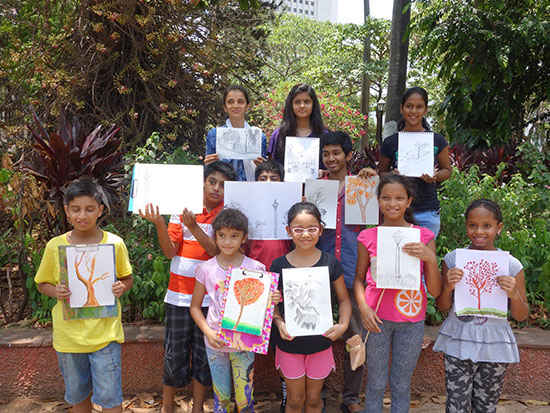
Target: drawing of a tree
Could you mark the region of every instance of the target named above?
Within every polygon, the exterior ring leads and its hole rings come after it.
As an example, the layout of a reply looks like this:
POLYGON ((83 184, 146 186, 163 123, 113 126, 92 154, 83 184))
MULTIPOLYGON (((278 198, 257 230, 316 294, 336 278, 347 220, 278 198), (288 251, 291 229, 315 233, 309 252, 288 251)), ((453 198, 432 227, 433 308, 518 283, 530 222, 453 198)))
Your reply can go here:
POLYGON ((492 291, 497 285, 496 275, 498 270, 498 264, 494 262, 490 262, 486 260, 482 259, 479 262, 475 261, 468 261, 465 266, 464 269, 467 273, 465 281, 469 288, 469 293, 473 296, 477 298, 478 309, 481 309, 481 295, 485 293, 491 293, 492 291))
POLYGON ((87 300, 83 307, 96 307, 100 305, 96 299, 94 286, 98 281, 106 279, 109 275, 109 271, 95 278, 94 277, 96 258, 96 254, 88 256, 86 251, 80 255, 80 258, 77 257, 74 264, 76 275, 79 281, 83 283, 87 291, 87 300), (87 271, 87 275, 83 275, 81 265, 84 260, 85 270, 87 271))
POLYGON ((259 280, 255 278, 245 278, 235 282, 234 287, 234 293, 238 303, 240 304, 240 312, 233 328, 235 330, 236 330, 241 318, 245 306, 251 304, 255 302, 259 299, 262 294, 264 290, 264 284, 259 280))
POLYGON ((320 189, 311 193, 309 197, 308 201, 316 205, 318 208, 321 214, 323 219, 325 218, 326 214, 328 211, 320 205, 325 201, 325 194, 320 189))
POLYGON ((392 239, 396 245, 395 270, 395 272, 397 279, 401 278, 400 268, 401 254, 401 244, 402 242, 405 238, 405 234, 399 230, 395 231, 392 235, 392 239))
POLYGON ((346 203, 349 205, 358 205, 361 215, 362 222, 366 222, 367 219, 366 214, 366 208, 369 201, 373 196, 376 183, 374 180, 365 180, 359 177, 349 177, 346 183, 346 203))

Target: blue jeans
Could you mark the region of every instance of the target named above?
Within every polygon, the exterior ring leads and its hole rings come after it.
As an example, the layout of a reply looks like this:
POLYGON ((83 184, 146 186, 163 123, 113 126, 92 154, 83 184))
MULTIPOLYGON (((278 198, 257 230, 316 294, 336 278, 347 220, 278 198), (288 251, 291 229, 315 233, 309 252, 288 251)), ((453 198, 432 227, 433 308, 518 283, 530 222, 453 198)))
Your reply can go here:
POLYGON ((409 413, 410 401, 410 382, 421 351, 424 332, 424 321, 414 323, 406 322, 395 322, 383 320, 383 324, 379 325, 381 333, 370 333, 366 344, 367 364, 367 382, 365 394, 365 408, 364 413, 381 413, 383 409, 383 398, 388 379, 388 370, 390 351, 392 355, 390 378, 391 402, 391 413, 409 413))
POLYGON ((112 342, 105 347, 97 351, 89 353, 67 353, 57 352, 58 362, 65 384, 65 399, 69 404, 74 405, 84 401, 92 392, 92 402, 106 408, 113 408, 122 405, 121 366, 121 345, 116 342, 112 342))
POLYGON ((427 211, 413 212, 413 216, 416 223, 419 226, 427 228, 434 233, 436 239, 440 230, 440 215, 438 211, 434 210, 427 211))

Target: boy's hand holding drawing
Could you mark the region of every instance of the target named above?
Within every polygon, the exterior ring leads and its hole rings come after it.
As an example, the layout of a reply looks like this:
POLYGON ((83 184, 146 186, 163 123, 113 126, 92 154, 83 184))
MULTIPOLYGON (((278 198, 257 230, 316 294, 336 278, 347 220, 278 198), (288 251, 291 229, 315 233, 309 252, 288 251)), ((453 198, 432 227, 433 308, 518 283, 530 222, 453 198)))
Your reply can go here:
POLYGON ((141 208, 138 211, 139 216, 144 219, 152 223, 157 226, 157 224, 161 223, 162 224, 165 224, 164 219, 159 213, 159 209, 158 205, 154 207, 151 203, 147 203, 145 208, 145 212, 142 212, 141 208), (162 223, 160 221, 162 220, 162 223))

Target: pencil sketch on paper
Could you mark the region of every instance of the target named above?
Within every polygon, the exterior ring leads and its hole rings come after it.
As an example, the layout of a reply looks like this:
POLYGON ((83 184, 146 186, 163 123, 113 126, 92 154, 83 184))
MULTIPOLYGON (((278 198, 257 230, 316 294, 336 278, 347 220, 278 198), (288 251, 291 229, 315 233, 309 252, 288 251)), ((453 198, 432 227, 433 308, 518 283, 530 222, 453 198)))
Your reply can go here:
POLYGON ((377 176, 364 179, 357 176, 347 176, 345 182, 345 224, 368 225, 378 225, 379 210, 376 193, 379 181, 379 177, 377 176))
POLYGON ((419 177, 425 174, 433 176, 434 172, 434 138, 432 132, 400 132, 398 136, 398 170, 402 175, 409 176, 419 177))
POLYGON ((420 242, 420 231, 418 228, 402 227, 387 227, 381 226, 377 228, 377 239, 376 284, 377 288, 386 288, 410 290, 420 290, 420 259, 409 255, 402 251, 404 245, 411 242, 420 242))
POLYGON ((306 180, 305 187, 305 196, 308 201, 314 203, 320 211, 322 220, 325 224, 325 228, 332 229, 336 229, 337 210, 338 196, 339 182, 335 180, 306 180))
POLYGON ((90 307, 95 307, 111 305, 115 304, 115 298, 112 292, 112 286, 115 280, 115 274, 113 250, 110 248, 100 248, 97 246, 90 246, 88 247, 81 247, 67 248, 67 263, 68 285, 71 295, 69 299, 71 308, 90 307))
POLYGON ((254 159, 261 157, 262 133, 261 129, 256 127, 238 128, 224 128, 220 127, 216 129, 216 153, 223 159, 254 159))
POLYGON ((136 163, 133 172, 128 210, 137 214, 140 209, 144 212, 147 202, 158 206, 161 215, 180 214, 186 208, 195 213, 200 213, 203 209, 203 188, 204 182, 202 165, 144 164, 136 163), (174 182, 185 182, 185 190, 174 191, 174 182))
POLYGON ((256 335, 261 335, 264 324, 265 313, 267 308, 269 296, 270 287, 272 280, 271 276, 267 273, 260 271, 255 271, 239 268, 232 271, 223 314, 222 323, 222 328, 246 333, 256 335))
POLYGON ((501 251, 481 251, 466 249, 459 249, 456 253, 456 266, 464 271, 463 279, 455 287, 455 310, 457 315, 474 315, 498 318, 506 318, 508 299, 503 289, 498 285, 497 276, 508 275, 509 263, 509 256, 507 252, 501 251))
POLYGON ((286 229, 287 214, 290 207, 301 200, 301 184, 293 182, 225 182, 224 203, 225 207, 238 209, 247 216, 249 225, 248 238, 253 240, 284 239, 289 239, 286 229))
POLYGON ((299 336, 323 334, 327 330, 333 325, 330 301, 331 303, 330 284, 328 267, 311 267, 307 268, 297 268, 283 269, 283 290, 285 314, 285 321, 289 334, 295 336, 299 336))
POLYGON ((290 182, 298 182, 303 183, 309 179, 317 179, 319 168, 319 138, 311 138, 287 137, 285 142, 285 158, 284 162, 285 176, 285 181, 290 182))

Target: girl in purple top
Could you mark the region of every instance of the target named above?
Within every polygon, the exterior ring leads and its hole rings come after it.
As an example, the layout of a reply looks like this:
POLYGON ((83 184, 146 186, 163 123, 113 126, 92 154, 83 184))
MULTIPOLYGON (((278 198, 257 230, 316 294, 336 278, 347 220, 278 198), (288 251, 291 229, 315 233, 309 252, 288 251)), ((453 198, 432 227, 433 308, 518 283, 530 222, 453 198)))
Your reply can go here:
POLYGON ((321 108, 316 94, 313 88, 306 84, 296 84, 290 91, 285 102, 283 118, 281 126, 272 133, 269 144, 268 153, 272 159, 283 165, 286 139, 287 136, 306 137, 319 137, 326 129, 322 121, 321 108))

